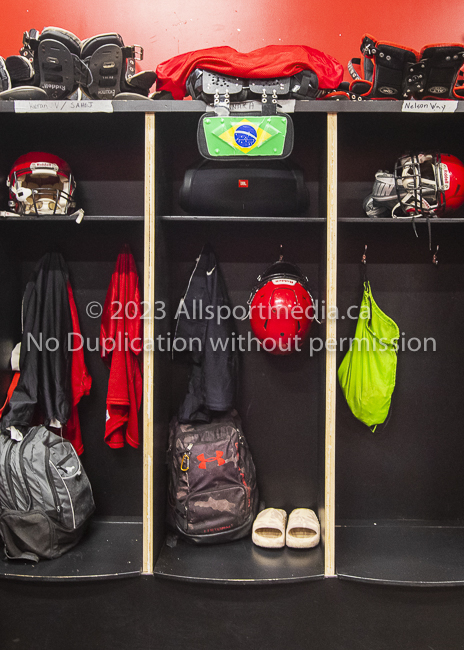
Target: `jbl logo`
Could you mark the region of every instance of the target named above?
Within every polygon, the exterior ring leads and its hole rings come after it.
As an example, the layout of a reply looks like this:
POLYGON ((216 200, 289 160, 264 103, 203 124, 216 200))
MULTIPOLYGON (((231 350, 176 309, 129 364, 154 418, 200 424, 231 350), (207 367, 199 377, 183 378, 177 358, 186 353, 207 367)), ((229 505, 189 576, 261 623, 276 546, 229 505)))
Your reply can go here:
POLYGON ((248 180, 246 179, 239 179, 238 182, 238 187, 241 188, 248 188, 248 180))
POLYGON ((215 457, 205 458, 204 454, 197 455, 197 459, 200 461, 199 466, 200 469, 206 469, 206 463, 210 462, 214 462, 217 461, 218 465, 219 466, 225 464, 226 461, 222 458, 223 456, 223 452, 221 451, 216 451, 216 455, 215 457))

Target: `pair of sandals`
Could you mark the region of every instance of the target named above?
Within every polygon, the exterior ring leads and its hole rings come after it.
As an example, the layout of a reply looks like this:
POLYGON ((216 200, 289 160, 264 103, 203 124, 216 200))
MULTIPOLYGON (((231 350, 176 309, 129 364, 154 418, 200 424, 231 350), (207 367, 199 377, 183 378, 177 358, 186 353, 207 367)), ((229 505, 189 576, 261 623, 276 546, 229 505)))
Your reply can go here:
POLYGON ((308 549, 317 546, 320 540, 320 524, 314 511, 307 508, 298 508, 293 510, 288 517, 285 510, 273 508, 263 509, 257 516, 252 526, 252 540, 255 545, 267 548, 281 548, 285 546, 292 548, 308 549))

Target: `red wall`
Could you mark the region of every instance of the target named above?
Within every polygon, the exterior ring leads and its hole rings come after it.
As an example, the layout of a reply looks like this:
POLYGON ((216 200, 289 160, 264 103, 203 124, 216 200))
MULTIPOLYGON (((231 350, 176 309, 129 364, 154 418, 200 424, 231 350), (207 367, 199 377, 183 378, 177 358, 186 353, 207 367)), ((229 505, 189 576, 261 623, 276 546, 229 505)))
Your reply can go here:
POLYGON ((334 56, 345 66, 350 57, 358 56, 361 36, 367 32, 380 39, 393 41, 418 49, 426 44, 436 42, 462 42, 464 26, 464 2, 460 0, 427 0, 409 3, 404 0, 333 1, 299 0, 159 0, 84 0, 61 2, 54 0, 17 0, 4 4, 0 29, 0 55, 5 56, 18 53, 21 44, 23 31, 32 28, 41 29, 51 25, 66 28, 82 39, 104 32, 115 31, 121 34, 126 44, 141 44, 146 51, 142 69, 154 69, 158 63, 179 53, 210 46, 229 45, 241 51, 248 51, 269 44, 308 44, 334 56))

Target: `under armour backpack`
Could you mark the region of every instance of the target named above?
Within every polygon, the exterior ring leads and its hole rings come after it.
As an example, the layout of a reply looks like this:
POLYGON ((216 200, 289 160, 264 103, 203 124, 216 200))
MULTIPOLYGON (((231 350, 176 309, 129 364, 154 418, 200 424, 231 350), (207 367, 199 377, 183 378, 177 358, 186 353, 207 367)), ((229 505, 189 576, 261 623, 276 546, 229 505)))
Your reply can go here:
POLYGON ((214 419, 209 423, 194 423, 182 424, 175 418, 171 421, 168 455, 169 478, 168 501, 168 522, 180 537, 198 544, 225 542, 239 539, 249 534, 258 508, 258 495, 255 468, 241 425, 240 419, 235 410, 228 415, 214 419))
POLYGON ((41 425, 29 429, 21 441, 11 439, 7 434, 0 434, 0 535, 3 539, 7 558, 36 561, 41 558, 52 559, 58 557, 71 548, 80 540, 90 516, 95 509, 91 486, 78 457, 71 443, 56 435, 41 425))

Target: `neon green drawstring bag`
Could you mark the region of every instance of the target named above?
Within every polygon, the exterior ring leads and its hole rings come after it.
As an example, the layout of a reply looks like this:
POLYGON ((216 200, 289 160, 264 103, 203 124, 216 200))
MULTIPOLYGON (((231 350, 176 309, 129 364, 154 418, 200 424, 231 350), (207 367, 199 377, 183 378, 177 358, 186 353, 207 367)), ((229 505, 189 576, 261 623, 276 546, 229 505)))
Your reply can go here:
POLYGON ((338 370, 338 379, 349 407, 354 415, 374 431, 377 425, 383 423, 387 418, 396 381, 397 353, 397 342, 399 338, 399 328, 393 320, 380 310, 373 297, 370 285, 366 280, 357 324, 355 337, 338 370))

